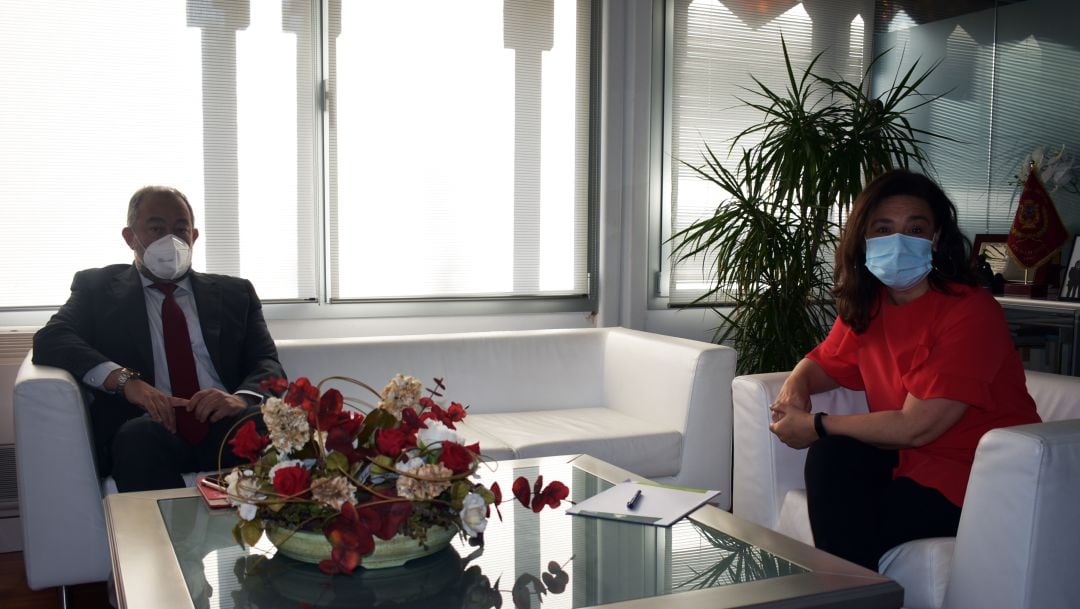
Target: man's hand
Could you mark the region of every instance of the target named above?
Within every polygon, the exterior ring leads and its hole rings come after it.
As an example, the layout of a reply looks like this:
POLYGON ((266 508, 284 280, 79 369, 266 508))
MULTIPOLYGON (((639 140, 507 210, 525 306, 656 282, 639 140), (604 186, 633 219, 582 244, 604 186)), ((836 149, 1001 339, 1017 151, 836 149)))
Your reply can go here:
POLYGON ((819 438, 814 427, 813 416, 801 407, 790 403, 782 403, 778 400, 770 409, 773 413, 773 421, 768 428, 785 444, 796 449, 802 449, 807 447, 819 438))
POLYGON ((123 390, 123 396, 129 402, 143 409, 156 421, 164 426, 172 433, 176 433, 175 414, 173 410, 174 406, 183 405, 186 401, 165 394, 153 386, 140 379, 133 379, 126 384, 123 390))
POLYGON ((213 388, 199 390, 187 401, 187 410, 193 413, 196 419, 200 421, 213 423, 230 416, 237 415, 247 408, 247 402, 241 397, 213 388))

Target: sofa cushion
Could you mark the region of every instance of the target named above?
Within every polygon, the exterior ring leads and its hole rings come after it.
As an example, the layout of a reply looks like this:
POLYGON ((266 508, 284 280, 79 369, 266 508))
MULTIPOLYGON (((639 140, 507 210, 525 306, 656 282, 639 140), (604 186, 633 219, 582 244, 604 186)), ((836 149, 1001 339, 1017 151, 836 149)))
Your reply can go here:
POLYGON ((955 542, 955 537, 941 537, 914 540, 897 546, 886 552, 879 561, 879 572, 891 578, 904 588, 904 609, 941 609, 949 579, 955 542))
POLYGON ((479 428, 472 422, 475 416, 469 416, 465 420, 455 424, 456 430, 466 444, 479 443, 483 459, 489 461, 513 459, 515 455, 514 449, 503 441, 479 428))
POLYGON ((781 508, 776 530, 785 535, 808 545, 814 546, 813 537, 809 522, 806 491, 800 488, 791 490, 786 493, 781 508))
POLYGON ((467 420, 472 427, 500 440, 512 448, 518 458, 584 453, 643 476, 653 478, 678 474, 682 455, 682 434, 677 430, 658 427, 655 421, 644 421, 607 408, 575 408, 571 409, 508 413, 472 414, 467 420))

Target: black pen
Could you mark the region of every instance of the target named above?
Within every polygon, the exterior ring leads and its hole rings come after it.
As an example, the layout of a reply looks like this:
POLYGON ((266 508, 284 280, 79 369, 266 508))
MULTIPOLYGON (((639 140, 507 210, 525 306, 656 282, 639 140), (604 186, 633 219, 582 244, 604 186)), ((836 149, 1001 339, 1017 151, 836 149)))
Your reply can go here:
POLYGON ((642 495, 642 492, 639 488, 632 497, 627 501, 626 506, 629 509, 634 509, 637 502, 642 495))

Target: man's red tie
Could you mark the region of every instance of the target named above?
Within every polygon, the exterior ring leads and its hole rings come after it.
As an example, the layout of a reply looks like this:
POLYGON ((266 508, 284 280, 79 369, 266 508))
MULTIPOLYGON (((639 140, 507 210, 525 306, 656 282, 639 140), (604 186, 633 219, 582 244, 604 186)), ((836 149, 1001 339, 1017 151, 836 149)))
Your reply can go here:
MULTIPOLYGON (((162 306, 163 335, 172 392, 173 396, 188 399, 199 390, 198 378, 186 318, 174 295, 177 285, 168 283, 156 283, 152 286, 165 294, 162 306)), ((197 420, 192 412, 183 407, 174 408, 178 433, 189 443, 198 444, 208 432, 208 424, 197 420)))

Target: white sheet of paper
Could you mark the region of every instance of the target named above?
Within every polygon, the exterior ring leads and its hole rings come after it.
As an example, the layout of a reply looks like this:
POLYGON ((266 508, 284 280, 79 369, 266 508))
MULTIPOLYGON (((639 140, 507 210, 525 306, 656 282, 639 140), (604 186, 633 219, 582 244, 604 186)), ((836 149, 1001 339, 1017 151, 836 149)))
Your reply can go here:
POLYGON ((719 491, 678 488, 648 483, 623 482, 567 509, 566 514, 578 515, 666 527, 670 526, 711 499, 719 495, 719 491), (642 493, 631 509, 626 505, 639 489, 642 493))

